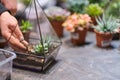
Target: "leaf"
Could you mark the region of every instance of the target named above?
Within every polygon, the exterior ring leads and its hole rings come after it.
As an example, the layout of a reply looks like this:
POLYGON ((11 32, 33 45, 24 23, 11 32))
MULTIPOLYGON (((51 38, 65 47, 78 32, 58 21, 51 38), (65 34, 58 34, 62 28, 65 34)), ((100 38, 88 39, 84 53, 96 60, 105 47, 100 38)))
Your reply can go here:
POLYGON ((52 45, 51 41, 52 42, 52 39, 51 36, 47 35, 42 38, 43 39, 43 47, 42 44, 40 43, 34 46, 35 53, 37 53, 37 54, 44 54, 44 53, 48 53, 49 52, 49 48, 52 48, 53 45, 52 45), (45 52, 43 53, 43 52, 45 52), (43 50, 44 50, 44 51, 43 50))
POLYGON ((103 13, 103 9, 96 3, 97 4, 91 4, 86 7, 85 8, 85 12, 91 16, 98 16, 102 14, 103 13))
POLYGON ((96 20, 98 24, 98 26, 94 27, 92 28, 94 28, 98 31, 103 32, 108 32, 113 33, 115 30, 116 29, 120 28, 119 27, 118 21, 113 19, 112 15, 111 17, 110 15, 107 19, 105 14, 104 13, 101 19, 101 17, 96 18, 96 20))
POLYGON ((27 32, 27 31, 32 29, 32 24, 28 21, 22 20, 21 23, 21 27, 20 28, 22 32, 27 32))

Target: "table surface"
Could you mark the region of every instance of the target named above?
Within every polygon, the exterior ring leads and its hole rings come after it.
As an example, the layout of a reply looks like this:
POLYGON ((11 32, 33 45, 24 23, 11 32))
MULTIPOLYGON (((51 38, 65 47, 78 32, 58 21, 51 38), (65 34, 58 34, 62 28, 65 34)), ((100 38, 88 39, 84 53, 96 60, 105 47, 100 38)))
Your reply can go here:
POLYGON ((120 80, 120 55, 119 48, 118 50, 120 44, 119 40, 115 41, 112 41, 112 46, 114 47, 107 49, 102 49, 97 47, 96 45, 95 34, 91 32, 90 31, 87 35, 86 43, 87 42, 91 43, 90 44, 86 44, 82 46, 73 46, 70 42, 70 37, 65 35, 63 39, 62 37, 63 44, 61 47, 61 48, 58 55, 57 56, 56 61, 57 59, 57 63, 44 74, 43 73, 39 73, 13 68, 12 79, 13 80, 120 80))

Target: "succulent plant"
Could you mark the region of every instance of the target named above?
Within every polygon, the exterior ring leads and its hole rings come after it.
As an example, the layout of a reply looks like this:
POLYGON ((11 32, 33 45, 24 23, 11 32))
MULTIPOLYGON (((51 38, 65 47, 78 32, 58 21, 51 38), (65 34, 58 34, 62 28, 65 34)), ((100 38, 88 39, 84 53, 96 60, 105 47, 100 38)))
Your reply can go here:
POLYGON ((45 8, 45 12, 49 20, 58 20, 56 21, 65 20, 70 14, 70 12, 66 10, 59 7, 50 7, 46 9, 45 8))
POLYGON ((50 48, 52 48, 53 47, 52 42, 52 38, 49 36, 47 36, 42 39, 43 41, 43 46, 42 43, 40 43, 34 46, 34 52, 32 53, 39 54, 44 55, 42 54, 47 53, 48 53, 50 48), (43 52, 43 50, 44 50, 44 51, 43 52))
POLYGON ((103 1, 104 0, 89 0, 90 3, 99 3, 103 1))
POLYGON ((75 13, 71 15, 64 21, 63 25, 62 23, 63 26, 67 31, 74 32, 77 30, 75 29, 80 29, 89 28, 91 21, 91 17, 87 14, 83 14, 75 13))
POLYGON ((21 23, 21 27, 20 28, 23 33, 29 31, 27 30, 31 30, 32 29, 32 25, 31 24, 28 20, 24 21, 26 20, 22 20, 21 23))
POLYGON ((83 11, 85 10, 83 10, 85 5, 84 4, 78 5, 80 4, 76 4, 72 6, 68 9, 72 12, 79 13, 85 13, 83 11))
POLYGON ((89 0, 90 4, 95 4, 96 3, 100 5, 101 7, 106 8, 112 1, 116 1, 114 0, 89 0))
POLYGON ((23 2, 26 6, 30 6, 29 5, 32 0, 21 0, 21 2, 23 2))
POLYGON ((111 3, 107 10, 108 12, 107 13, 111 15, 113 15, 113 17, 118 18, 119 18, 120 14, 120 1, 118 2, 111 3))
POLYGON ((99 25, 92 27, 96 29, 94 30, 96 30, 100 32, 108 32, 112 33, 116 32, 119 28, 119 22, 118 24, 117 20, 113 20, 113 17, 112 16, 108 17, 107 19, 103 13, 102 19, 101 17, 96 18, 96 20, 98 24, 99 25))
POLYGON ((68 0, 67 2, 67 6, 70 11, 74 13, 84 13, 84 7, 88 5, 89 3, 89 1, 87 0, 68 0))
POLYGON ((91 16, 98 16, 102 14, 103 13, 103 9, 97 4, 92 4, 88 5, 85 9, 85 12, 91 16))

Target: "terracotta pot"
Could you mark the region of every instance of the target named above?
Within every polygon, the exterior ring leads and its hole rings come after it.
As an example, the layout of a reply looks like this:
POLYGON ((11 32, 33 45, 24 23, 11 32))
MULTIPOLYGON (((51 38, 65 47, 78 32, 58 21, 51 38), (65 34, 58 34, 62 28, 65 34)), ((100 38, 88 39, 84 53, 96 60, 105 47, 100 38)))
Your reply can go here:
POLYGON ((71 42, 75 45, 81 45, 85 43, 85 41, 86 35, 88 30, 86 29, 81 30, 77 29, 75 32, 71 33, 71 42))
POLYGON ((97 25, 96 18, 95 17, 91 17, 91 19, 94 25, 97 25))
POLYGON ((24 38, 28 43, 29 41, 29 39, 31 31, 28 31, 23 33, 24 38))
POLYGON ((94 30, 96 34, 96 38, 97 46, 100 47, 109 47, 111 44, 112 39, 113 35, 114 34, 108 33, 99 33, 98 31, 94 30))
POLYGON ((59 37, 63 37, 63 29, 62 25, 63 21, 59 21, 54 20, 50 21, 55 31, 58 36, 59 37))
MULTIPOLYGON (((91 18, 93 25, 97 25, 97 21, 96 20, 97 16, 91 16, 91 18)), ((91 27, 89 27, 89 31, 94 32, 94 29, 91 27)), ((102 15, 99 16, 102 17, 102 15)))
MULTIPOLYGON (((97 23, 95 17, 91 17, 91 18, 93 25, 97 25, 97 23)), ((94 32, 94 29, 91 27, 89 27, 89 31, 94 32)))

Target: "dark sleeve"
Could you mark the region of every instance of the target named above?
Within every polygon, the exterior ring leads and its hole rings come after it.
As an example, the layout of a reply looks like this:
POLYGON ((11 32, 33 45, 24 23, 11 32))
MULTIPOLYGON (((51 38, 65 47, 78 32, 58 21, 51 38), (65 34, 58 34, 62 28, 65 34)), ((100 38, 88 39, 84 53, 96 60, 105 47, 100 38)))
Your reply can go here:
POLYGON ((0 15, 5 11, 9 11, 0 3, 0 15))

